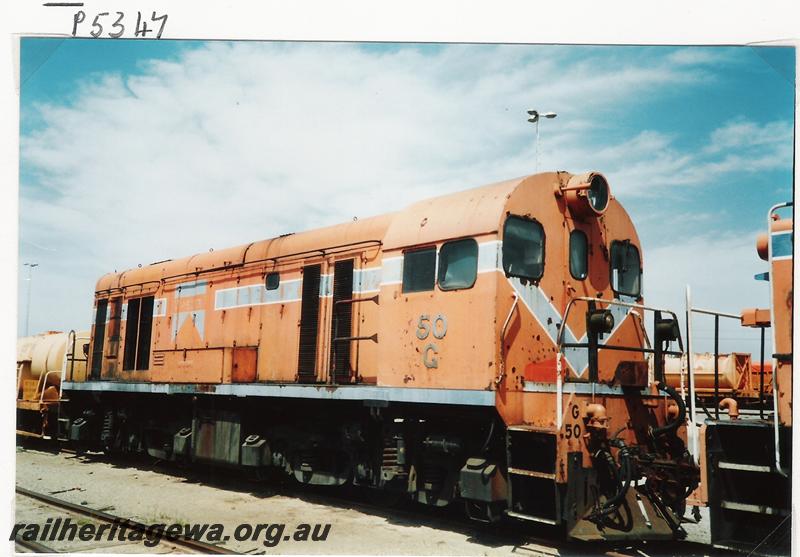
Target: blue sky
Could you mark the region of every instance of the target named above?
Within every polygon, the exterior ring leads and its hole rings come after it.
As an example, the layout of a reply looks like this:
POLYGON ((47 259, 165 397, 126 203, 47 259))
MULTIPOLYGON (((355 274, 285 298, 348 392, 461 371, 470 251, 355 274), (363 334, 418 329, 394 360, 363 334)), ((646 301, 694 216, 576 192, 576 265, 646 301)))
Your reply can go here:
MULTIPOLYGON (((602 171, 638 226, 644 247, 646 300, 681 310, 683 286, 690 282, 700 303, 732 311, 766 303, 766 286, 751 279, 762 268, 753 247, 769 205, 792 197, 795 50, 787 47, 612 47, 300 43, 205 43, 198 41, 104 41, 23 38, 20 71, 20 261, 38 261, 31 314, 31 331, 86 326, 94 282, 102 272, 239 243, 390 210, 418 199, 534 172, 533 128, 524 121, 526 108, 557 111, 557 119, 541 123, 540 170, 602 171)), ((20 280, 20 326, 24 321, 25 281, 20 280)))

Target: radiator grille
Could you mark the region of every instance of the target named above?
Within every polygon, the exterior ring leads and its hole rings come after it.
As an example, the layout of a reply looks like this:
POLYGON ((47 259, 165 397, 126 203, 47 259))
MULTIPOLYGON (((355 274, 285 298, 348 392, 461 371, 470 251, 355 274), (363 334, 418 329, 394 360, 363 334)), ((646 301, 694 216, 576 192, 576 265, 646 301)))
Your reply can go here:
POLYGON ((320 265, 310 265, 303 268, 300 332, 298 366, 299 381, 313 381, 316 376, 316 363, 320 294, 320 279, 321 269, 320 265))
POLYGON ((352 342, 347 341, 332 342, 335 337, 348 337, 352 335, 352 313, 353 307, 351 303, 336 303, 339 301, 352 299, 353 291, 353 277, 354 259, 335 262, 334 270, 333 295, 333 309, 331 331, 331 353, 330 357, 332 373, 334 377, 334 382, 341 383, 349 383, 352 371, 350 361, 352 342))

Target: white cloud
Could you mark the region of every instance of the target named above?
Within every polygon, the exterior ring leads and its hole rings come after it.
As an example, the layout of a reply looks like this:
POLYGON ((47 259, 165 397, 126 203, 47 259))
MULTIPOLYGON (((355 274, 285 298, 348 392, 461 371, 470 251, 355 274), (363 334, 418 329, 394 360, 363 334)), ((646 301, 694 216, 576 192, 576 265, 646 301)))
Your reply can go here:
MULTIPOLYGON (((758 258, 755 247, 758 230, 732 235, 702 235, 683 242, 666 244, 649 250, 644 257, 644 295, 647 303, 671 309, 679 315, 681 330, 685 333, 685 286, 691 286, 692 306, 739 315, 742 309, 757 307, 769 307, 769 283, 754 280, 754 275, 767 271, 767 263, 758 258)), ((735 321, 723 318, 720 322, 720 352, 751 352, 756 358, 759 351, 759 330, 743 328, 735 321)), ((696 316, 693 321, 693 337, 696 342, 693 352, 713 351, 714 317, 696 316)), ((768 333, 766 339, 767 358, 769 358, 771 338, 768 333)))
POLYGON ((598 149, 592 136, 599 114, 608 114, 629 102, 646 103, 654 94, 669 95, 677 86, 708 82, 704 58, 621 60, 597 55, 590 49, 551 48, 539 51, 519 46, 450 46, 427 49, 412 47, 382 52, 349 45, 213 43, 184 53, 178 62, 152 61, 134 76, 107 75, 84 84, 71 105, 38 106, 43 127, 21 138, 21 157, 36 179, 21 186, 21 235, 23 260, 37 260, 32 330, 86 325, 95 279, 104 272, 245 242, 392 210, 418 199, 533 172, 533 131, 523 115, 531 105, 570 116, 542 124, 542 168, 607 170, 616 193, 636 194, 659 182, 698 184, 703 165, 716 164, 721 172, 745 162, 752 169, 786 162, 775 154, 784 143, 767 141, 774 129, 749 124, 710 136, 714 150, 702 154, 681 152, 673 136, 649 130, 598 149), (731 139, 735 136, 757 137, 764 147, 761 160, 748 158, 746 142, 731 139))
POLYGON ((591 160, 596 168, 602 168, 612 183, 615 193, 631 197, 663 195, 664 189, 679 186, 704 186, 725 181, 730 173, 751 173, 776 170, 790 170, 792 166, 792 127, 790 122, 778 121, 761 124, 749 121, 734 124, 728 123, 712 131, 706 138, 706 147, 693 150, 679 147, 683 138, 650 130, 646 130, 624 141, 595 148, 590 145, 573 142, 563 136, 548 141, 548 159, 557 161, 554 166, 558 168, 580 168, 585 160, 591 160))
POLYGON ((793 128, 789 122, 781 121, 771 122, 761 126, 742 117, 738 120, 729 122, 714 131, 710 137, 710 142, 705 151, 711 153, 717 153, 726 149, 735 148, 745 148, 749 149, 765 147, 785 147, 792 144, 793 128))
POLYGON ((705 48, 689 47, 679 49, 670 54, 667 58, 670 63, 681 66, 686 65, 707 65, 712 64, 717 65, 730 62, 734 59, 729 53, 729 51, 712 48, 705 48))

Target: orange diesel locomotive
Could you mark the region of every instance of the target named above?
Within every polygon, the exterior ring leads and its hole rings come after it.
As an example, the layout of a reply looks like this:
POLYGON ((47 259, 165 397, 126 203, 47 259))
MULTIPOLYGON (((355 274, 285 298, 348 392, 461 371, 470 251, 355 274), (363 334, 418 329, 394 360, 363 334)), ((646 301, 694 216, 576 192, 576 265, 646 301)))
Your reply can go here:
POLYGON ((636 230, 601 174, 574 175, 561 172, 534 175, 419 202, 399 212, 106 275, 97 284, 88 370, 67 375, 62 385, 69 399, 59 420, 62 439, 114 451, 144 451, 157 458, 243 467, 259 473, 278 468, 303 483, 333 485, 350 483, 404 493, 421 503, 440 506, 460 499, 473 519, 491 521, 505 516, 563 527, 567 536, 580 539, 625 539, 681 536, 680 517, 700 475, 685 447, 685 409, 681 398, 664 381, 664 355, 682 350, 675 314, 644 307, 641 292, 642 259, 636 230), (644 326, 653 323, 652 344, 644 326))

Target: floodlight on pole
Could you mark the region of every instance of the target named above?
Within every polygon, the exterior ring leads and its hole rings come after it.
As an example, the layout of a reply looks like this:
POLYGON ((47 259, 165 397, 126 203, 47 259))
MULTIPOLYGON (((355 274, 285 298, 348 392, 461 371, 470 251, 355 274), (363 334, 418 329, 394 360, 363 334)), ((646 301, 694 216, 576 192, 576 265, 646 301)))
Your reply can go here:
POLYGON ((25 336, 29 336, 30 308, 31 302, 32 280, 32 273, 34 268, 38 266, 38 263, 27 263, 27 262, 22 264, 28 268, 28 278, 27 276, 28 285, 27 300, 26 313, 25 336))
POLYGON ((536 128, 535 153, 536 153, 535 170, 538 173, 539 159, 539 122, 540 118, 553 119, 558 115, 554 112, 544 112, 542 113, 534 109, 529 109, 527 112, 529 116, 528 122, 535 124, 536 128))

